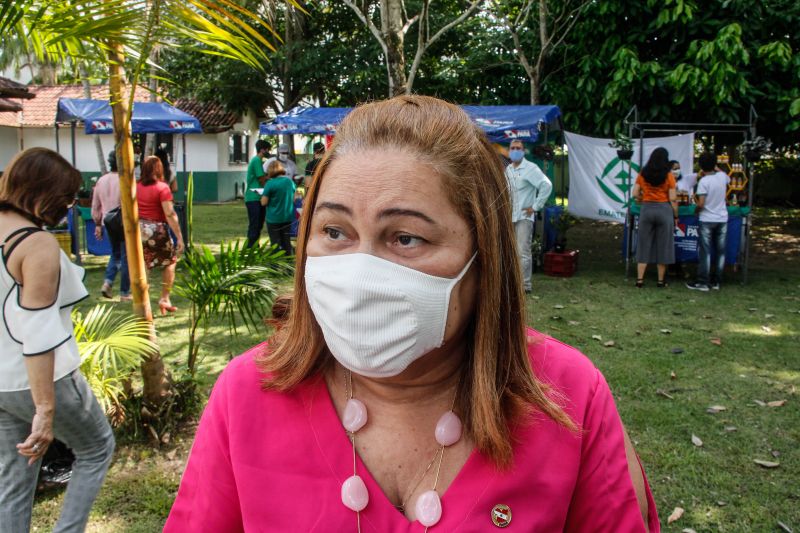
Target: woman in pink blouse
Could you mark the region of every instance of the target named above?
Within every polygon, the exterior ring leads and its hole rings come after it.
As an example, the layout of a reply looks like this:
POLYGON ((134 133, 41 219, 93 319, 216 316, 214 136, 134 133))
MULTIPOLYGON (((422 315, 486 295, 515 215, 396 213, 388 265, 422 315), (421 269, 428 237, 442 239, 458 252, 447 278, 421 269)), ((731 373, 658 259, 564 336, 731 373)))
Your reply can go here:
POLYGON ((659 530, 657 514, 642 469, 624 431, 607 383, 591 362, 573 348, 525 328, 525 301, 516 256, 507 185, 499 159, 484 135, 459 108, 430 97, 403 96, 357 108, 344 120, 308 194, 298 244, 294 298, 287 322, 272 339, 235 359, 219 378, 206 409, 165 531, 478 532, 504 528, 525 532, 580 531, 642 532, 659 530))

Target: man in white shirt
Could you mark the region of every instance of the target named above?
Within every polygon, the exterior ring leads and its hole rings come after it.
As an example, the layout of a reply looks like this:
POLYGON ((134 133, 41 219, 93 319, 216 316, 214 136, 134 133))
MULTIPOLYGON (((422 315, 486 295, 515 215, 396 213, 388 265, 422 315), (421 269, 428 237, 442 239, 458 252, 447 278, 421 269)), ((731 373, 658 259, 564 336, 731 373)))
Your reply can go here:
POLYGON ((286 170, 286 175, 293 179, 296 174, 297 176, 297 169, 296 164, 289 156, 289 146, 285 143, 281 143, 278 148, 277 157, 271 157, 266 160, 263 165, 264 171, 266 174, 270 163, 276 160, 280 161, 283 166, 286 170))
POLYGON ((526 293, 531 293, 531 272, 532 268, 531 243, 533 234, 535 215, 543 209, 552 191, 552 185, 550 181, 537 165, 524 158, 525 151, 523 143, 517 139, 510 143, 509 156, 512 162, 506 167, 505 174, 509 182, 509 189, 512 202, 512 220, 516 234, 517 248, 521 263, 523 282, 526 293))
POLYGON ((701 178, 697 184, 696 199, 696 206, 699 222, 699 257, 697 279, 695 283, 687 283, 687 288, 706 292, 710 289, 719 290, 721 280, 725 262, 726 239, 728 216, 726 201, 727 190, 730 179, 728 175, 716 169, 717 161, 716 155, 712 153, 703 153, 699 158, 699 165, 701 170, 698 174, 701 178), (711 259, 715 254, 716 260, 716 271, 711 276, 711 259))

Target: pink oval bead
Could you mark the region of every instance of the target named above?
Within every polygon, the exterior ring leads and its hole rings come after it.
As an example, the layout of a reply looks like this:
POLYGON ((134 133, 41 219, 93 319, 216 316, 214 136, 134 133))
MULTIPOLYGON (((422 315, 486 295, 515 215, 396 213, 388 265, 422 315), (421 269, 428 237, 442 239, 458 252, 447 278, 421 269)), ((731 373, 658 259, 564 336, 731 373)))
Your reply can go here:
POLYGON ((351 432, 355 433, 365 425, 367 421, 367 412, 365 404, 358 399, 352 398, 347 401, 343 414, 342 423, 345 429, 351 432))
POLYGON ((415 505, 416 518, 424 527, 430 527, 436 524, 440 520, 442 513, 442 509, 439 494, 435 491, 431 490, 420 495, 415 505))
POLYGON ((348 508, 356 512, 360 512, 367 506, 369 499, 368 491, 362 479, 357 475, 353 475, 346 480, 342 485, 341 492, 342 503, 348 508))
POLYGON ((459 441, 462 433, 462 424, 459 417, 452 411, 448 411, 443 414, 437 423, 435 431, 435 438, 438 443, 444 446, 449 446, 459 441))

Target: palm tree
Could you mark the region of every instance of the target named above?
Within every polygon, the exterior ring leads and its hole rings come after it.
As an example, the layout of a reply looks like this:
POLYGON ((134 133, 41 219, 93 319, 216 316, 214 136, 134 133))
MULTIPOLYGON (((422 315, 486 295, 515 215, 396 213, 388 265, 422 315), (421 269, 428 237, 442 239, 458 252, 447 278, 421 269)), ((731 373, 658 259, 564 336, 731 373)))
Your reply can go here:
MULTIPOLYGON (((262 26, 275 35, 258 15, 242 7, 234 0, 0 0, 0 36, 18 38, 39 59, 55 62, 70 58, 91 58, 107 64, 119 174, 125 238, 132 288, 134 313, 148 322, 152 341, 156 340, 138 224, 138 210, 135 202, 134 157, 130 123, 134 91, 129 90, 129 85, 135 87, 148 63, 152 48, 159 45, 182 46, 173 38, 182 36, 183 47, 188 40, 201 51, 242 61, 254 68, 262 70, 268 61, 267 51, 275 51, 274 45, 253 27, 262 26), (129 66, 126 74, 126 59, 129 66)), ((142 365, 144 401, 158 407, 170 393, 169 379, 159 352, 154 350, 142 365)))

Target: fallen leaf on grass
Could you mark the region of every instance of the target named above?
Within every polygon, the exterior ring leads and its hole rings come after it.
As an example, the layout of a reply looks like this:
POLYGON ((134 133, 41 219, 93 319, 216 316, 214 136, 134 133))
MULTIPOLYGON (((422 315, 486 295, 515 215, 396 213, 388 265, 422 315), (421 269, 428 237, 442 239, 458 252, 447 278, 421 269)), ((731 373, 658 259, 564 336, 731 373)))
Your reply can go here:
POLYGON ((664 328, 666 329, 661 329, 660 332, 664 334, 671 334, 671 331, 672 330, 664 328))
POLYGON ((568 325, 571 326, 576 326, 580 325, 580 322, 572 320, 570 320, 569 322, 568 320, 568 325))
POLYGON ((765 407, 767 404, 761 400, 755 399, 752 402, 761 407, 765 407))
POLYGON ((719 507, 723 507, 727 505, 727 502, 723 501, 719 500, 721 501, 717 501, 716 503, 719 507))
POLYGON ((703 445, 703 441, 698 437, 696 435, 692 434, 691 439, 692 444, 697 447, 702 447, 703 445))
POLYGON ((614 347, 615 345, 615 341, 611 340, 604 342, 604 347, 614 347))
POLYGON ((684 352, 684 350, 683 349, 679 347, 676 347, 671 349, 671 353, 676 354, 680 354, 684 352))
POLYGON ((657 389, 656 393, 669 399, 673 401, 674 397, 662 389, 657 389))
POLYGON ((691 528, 684 528, 681 533, 697 533, 696 530, 695 530, 691 528))
POLYGON ((776 522, 781 529, 781 530, 787 533, 793 533, 793 530, 788 526, 782 522, 780 521, 776 522))
POLYGON ((680 519, 683 515, 685 511, 684 509, 680 507, 676 507, 673 511, 669 516, 666 523, 670 524, 680 519))
POLYGON ((722 345, 722 340, 719 338, 711 338, 710 341, 713 344, 720 346, 722 345))
POLYGON ((563 318, 560 316, 554 315, 556 316, 551 316, 551 319, 554 320, 560 320, 563 318))
POLYGON ((768 327, 770 326, 762 325, 761 328, 761 330, 768 333, 772 332, 772 328, 768 327))
POLYGON ((724 429, 727 432, 734 432, 738 430, 738 428, 734 426, 725 426, 724 429))
POLYGON ((777 462, 768 461, 757 459, 755 459, 754 462, 762 467, 770 469, 779 467, 781 463, 777 462))
POLYGON ((781 400, 767 402, 767 406, 772 407, 780 407, 786 404, 787 400, 783 399, 781 400))
POLYGON ((670 379, 674 380, 677 379, 677 376, 675 372, 673 371, 671 371, 670 375, 670 379))
POLYGON ((771 453, 772 456, 776 458, 780 457, 781 453, 777 450, 773 450, 771 453))
POLYGON ((726 411, 728 409, 724 406, 718 405, 713 405, 709 407, 706 409, 707 413, 714 414, 718 413, 722 411, 726 411))
POLYGON ((766 319, 770 319, 775 317, 775 315, 773 314, 765 314, 764 317, 766 319))
POLYGON ((753 312, 757 311, 758 309, 754 307, 750 307, 752 308, 748 308, 748 311, 753 312))
POLYGON ((592 335, 592 339, 599 341, 603 340, 602 339, 602 336, 600 335, 592 335))
POLYGON ((564 305, 558 304, 557 304, 552 307, 555 309, 564 309, 564 305))

